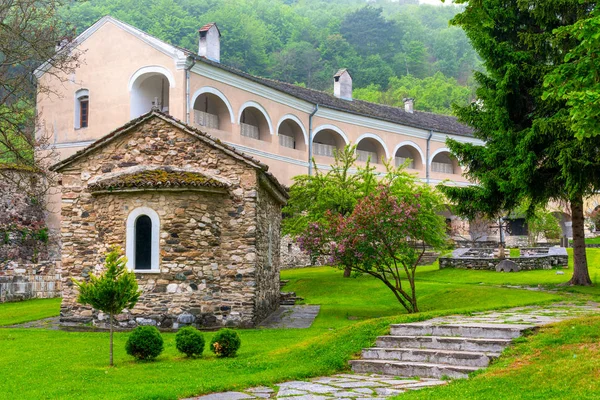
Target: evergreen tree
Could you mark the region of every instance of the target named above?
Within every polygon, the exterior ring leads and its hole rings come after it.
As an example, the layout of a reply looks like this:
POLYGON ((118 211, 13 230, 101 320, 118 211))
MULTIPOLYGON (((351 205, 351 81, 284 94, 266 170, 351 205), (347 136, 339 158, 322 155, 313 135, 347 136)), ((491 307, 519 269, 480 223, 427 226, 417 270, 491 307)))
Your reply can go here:
POLYGON ((88 305, 109 315, 110 335, 110 365, 113 365, 113 316, 120 313, 126 308, 133 308, 141 295, 141 291, 138 291, 138 285, 134 273, 127 271, 126 264, 126 258, 121 255, 121 250, 116 247, 106 254, 105 265, 106 270, 98 276, 91 274, 89 282, 81 282, 73 279, 74 284, 79 288, 79 294, 77 300, 80 304, 88 305))
POLYGON ((569 128, 571 124, 564 100, 543 97, 543 84, 545 76, 563 63, 564 52, 574 45, 572 41, 565 40, 558 43, 554 40, 553 31, 562 26, 571 25, 588 15, 593 8, 591 3, 574 0, 560 0, 549 2, 527 2, 516 0, 463 0, 467 5, 464 11, 453 19, 452 23, 463 28, 484 63, 487 72, 474 74, 480 86, 477 92, 479 102, 456 109, 459 119, 473 128, 476 137, 486 142, 485 146, 448 141, 448 146, 466 168, 468 177, 480 185, 467 188, 443 188, 444 192, 454 201, 462 214, 473 215, 480 211, 494 218, 506 210, 513 210, 521 201, 527 201, 532 211, 552 201, 568 201, 571 209, 574 247, 574 270, 570 285, 591 285, 585 252, 583 198, 598 189, 600 178, 600 159, 598 140, 578 140, 569 128))

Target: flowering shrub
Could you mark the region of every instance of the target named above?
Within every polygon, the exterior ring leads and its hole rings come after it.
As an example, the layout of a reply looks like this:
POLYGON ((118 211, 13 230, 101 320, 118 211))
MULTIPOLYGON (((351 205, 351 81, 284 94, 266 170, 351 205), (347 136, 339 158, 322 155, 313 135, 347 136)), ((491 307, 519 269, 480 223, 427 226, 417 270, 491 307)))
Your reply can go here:
POLYGON ((414 278, 416 267, 427 246, 442 247, 446 239, 444 219, 436 214, 436 195, 428 189, 412 191, 394 192, 392 184, 380 186, 375 190, 358 201, 353 211, 348 216, 328 211, 323 222, 311 223, 298 239, 301 248, 312 253, 328 254, 332 264, 343 265, 355 271, 369 274, 384 282, 409 313, 418 312, 414 278), (404 279, 408 280, 409 288, 401 286, 404 279))

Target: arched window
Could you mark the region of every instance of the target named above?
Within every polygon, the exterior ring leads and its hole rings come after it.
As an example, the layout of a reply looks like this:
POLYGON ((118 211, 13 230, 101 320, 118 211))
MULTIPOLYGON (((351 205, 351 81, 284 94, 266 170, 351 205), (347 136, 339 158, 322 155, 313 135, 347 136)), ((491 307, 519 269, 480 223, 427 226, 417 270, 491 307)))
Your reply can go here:
POLYGON ((145 207, 141 207, 132 211, 129 215, 127 221, 126 253, 128 261, 127 264, 130 270, 148 273, 156 273, 160 272, 159 263, 159 240, 160 222, 158 214, 152 209, 145 207))
POLYGON ((140 215, 135 222, 135 259, 134 261, 135 269, 140 270, 147 270, 151 269, 152 238, 152 220, 146 215, 140 215))
POLYGON ((76 92, 75 97, 75 118, 74 123, 75 129, 87 128, 89 123, 89 91, 86 89, 81 89, 76 92))

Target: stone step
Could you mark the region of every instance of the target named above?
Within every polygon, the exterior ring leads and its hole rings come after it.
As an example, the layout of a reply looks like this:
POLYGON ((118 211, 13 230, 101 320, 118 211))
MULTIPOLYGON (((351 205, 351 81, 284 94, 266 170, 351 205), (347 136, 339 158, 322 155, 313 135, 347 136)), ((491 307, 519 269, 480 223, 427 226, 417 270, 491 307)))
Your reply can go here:
POLYGON ((497 358, 500 354, 490 352, 486 353, 482 352, 460 351, 451 351, 435 349, 394 348, 381 348, 375 347, 362 350, 362 359, 367 360, 388 360, 418 362, 441 364, 446 364, 454 366, 463 366, 484 368, 488 366, 491 360, 497 358))
POLYGON ((351 360, 350 362, 352 369, 355 373, 373 373, 385 375, 428 378, 467 378, 469 373, 476 371, 480 367, 456 366, 441 364, 418 362, 411 362, 388 360, 351 360))
POLYGON ((500 353, 505 348, 511 344, 512 339, 490 339, 474 338, 452 337, 428 336, 381 336, 377 338, 376 346, 380 348, 417 348, 438 349, 452 351, 466 351, 487 352, 500 353))
POLYGON ((499 339, 512 339, 521 336, 522 332, 526 330, 536 328, 532 325, 510 324, 487 324, 483 323, 459 324, 436 324, 425 322, 419 323, 397 324, 391 325, 391 335, 396 336, 424 336, 428 335, 435 336, 461 337, 499 339))

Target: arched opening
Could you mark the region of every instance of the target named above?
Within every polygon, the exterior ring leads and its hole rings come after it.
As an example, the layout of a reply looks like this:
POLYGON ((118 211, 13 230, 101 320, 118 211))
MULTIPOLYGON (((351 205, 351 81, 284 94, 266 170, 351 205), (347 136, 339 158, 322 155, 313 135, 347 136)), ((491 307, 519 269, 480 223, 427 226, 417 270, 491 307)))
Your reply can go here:
POLYGON ((410 146, 401 146, 396 152, 394 157, 396 166, 399 166, 403 164, 408 161, 407 169, 414 169, 418 170, 422 169, 422 160, 420 155, 418 151, 414 148, 410 146))
POLYGON ((270 126, 265 116, 258 108, 250 106, 242 111, 240 119, 240 132, 242 136, 248 137, 256 140, 269 141, 271 140, 270 136, 270 126))
POLYGON ((278 130, 279 142, 280 146, 294 149, 299 150, 306 150, 304 135, 301 126, 295 121, 291 119, 285 119, 279 126, 278 130))
POLYGON ((379 164, 383 161, 381 160, 386 158, 386 154, 385 150, 379 141, 373 138, 367 137, 358 141, 356 149, 357 159, 359 161, 365 162, 370 159, 371 163, 379 164))
POLYGON ((224 101, 218 96, 212 93, 203 93, 196 98, 193 107, 193 120, 196 125, 213 129, 219 129, 225 131, 231 131, 231 116, 229 109, 224 101))
POLYGON ((313 156, 319 156, 334 157, 335 151, 340 151, 345 147, 346 143, 344 139, 340 134, 335 131, 331 129, 324 129, 319 131, 314 137, 313 142, 313 156))
POLYGON ((130 114, 132 119, 149 112, 154 106, 165 113, 169 113, 169 103, 170 81, 164 74, 157 72, 148 72, 140 75, 136 78, 131 87, 130 108, 130 114))
POLYGON ((160 220, 158 214, 150 208, 146 207, 140 207, 132 210, 127 219, 126 232, 126 247, 127 265, 130 270, 139 271, 146 273, 160 273, 159 260, 159 248, 160 220))
POLYGON ((135 225, 135 257, 134 270, 151 270, 152 238, 152 220, 146 215, 142 215, 137 218, 135 225))
POLYGON ((431 170, 434 172, 449 174, 455 174, 459 172, 459 168, 456 159, 453 158, 449 152, 440 152, 433 157, 431 164, 431 170))

